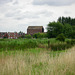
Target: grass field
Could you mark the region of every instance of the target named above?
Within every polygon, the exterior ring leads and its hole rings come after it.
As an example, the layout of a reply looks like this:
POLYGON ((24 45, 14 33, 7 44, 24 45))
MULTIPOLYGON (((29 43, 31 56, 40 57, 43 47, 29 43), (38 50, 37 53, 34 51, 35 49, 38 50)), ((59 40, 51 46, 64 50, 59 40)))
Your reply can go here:
POLYGON ((51 38, 53 39, 0 39, 0 51, 4 50, 2 51, 7 50, 23 50, 31 48, 36 48, 40 47, 43 48, 47 48, 48 46, 48 41, 50 41, 50 45, 51 43, 54 50, 55 48, 54 49, 55 44, 57 47, 59 44, 62 45, 64 44, 65 47, 65 42, 61 42, 54 39, 56 38, 51 38))
POLYGON ((32 49, 28 49, 24 51, 23 50, 15 51, 17 50, 13 51, 4 51, 0 52, 0 75, 75 75, 75 47, 72 48, 68 50, 60 51, 49 51, 44 49, 36 48, 32 49))
POLYGON ((59 44, 59 46, 62 44, 66 43, 64 42, 60 42, 54 39, 15 39, 17 40, 13 39, 0 39, 0 75, 75 75, 75 46, 71 48, 64 50, 52 50, 49 48, 48 47, 48 40, 50 40, 50 44, 53 44, 55 46, 59 44))

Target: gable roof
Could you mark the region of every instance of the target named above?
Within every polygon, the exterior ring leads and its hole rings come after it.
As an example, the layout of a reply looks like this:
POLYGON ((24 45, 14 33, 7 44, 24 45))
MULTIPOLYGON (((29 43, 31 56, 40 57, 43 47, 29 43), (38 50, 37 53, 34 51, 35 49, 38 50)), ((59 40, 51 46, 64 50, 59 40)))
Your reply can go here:
POLYGON ((42 29, 44 27, 42 26, 29 26, 28 29, 42 29))

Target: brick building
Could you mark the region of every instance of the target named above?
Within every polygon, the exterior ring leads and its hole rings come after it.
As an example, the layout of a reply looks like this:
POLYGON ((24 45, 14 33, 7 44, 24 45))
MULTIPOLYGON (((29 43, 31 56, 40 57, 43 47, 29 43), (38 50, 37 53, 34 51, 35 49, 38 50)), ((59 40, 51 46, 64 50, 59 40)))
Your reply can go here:
POLYGON ((39 32, 42 33, 44 32, 44 30, 43 26, 29 26, 27 29, 27 34, 33 35, 34 34, 39 32))
POLYGON ((0 32, 0 38, 4 38, 7 34, 7 32, 0 32))
POLYGON ((8 39, 17 39, 18 37, 18 33, 16 32, 8 32, 8 39))
POLYGON ((20 31, 18 34, 18 38, 26 35, 24 34, 26 33, 24 33, 20 31))

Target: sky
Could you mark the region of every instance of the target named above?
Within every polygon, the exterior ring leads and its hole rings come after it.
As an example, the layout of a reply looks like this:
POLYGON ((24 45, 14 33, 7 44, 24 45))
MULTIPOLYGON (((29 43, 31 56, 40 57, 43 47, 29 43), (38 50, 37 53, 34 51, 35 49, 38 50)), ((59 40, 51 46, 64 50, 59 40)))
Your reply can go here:
POLYGON ((0 0, 0 32, 16 32, 14 31, 18 32, 21 31, 27 33, 27 27, 30 26, 43 26, 45 30, 46 33, 47 30, 46 29, 49 22, 56 21, 57 21, 58 18, 64 16, 64 17, 68 17, 75 18, 75 0, 0 0))

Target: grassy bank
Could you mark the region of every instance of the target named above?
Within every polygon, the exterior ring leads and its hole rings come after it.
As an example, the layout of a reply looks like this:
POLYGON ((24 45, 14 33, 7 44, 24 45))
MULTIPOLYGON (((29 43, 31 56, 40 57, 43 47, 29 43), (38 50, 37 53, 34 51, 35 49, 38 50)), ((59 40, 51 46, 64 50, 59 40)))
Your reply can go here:
POLYGON ((44 49, 34 48, 36 49, 28 49, 24 51, 23 50, 21 51, 22 50, 16 51, 6 51, 0 52, 0 75, 75 75, 75 47, 72 48, 68 50, 62 51, 55 51, 57 52, 53 51, 49 51, 44 49))

